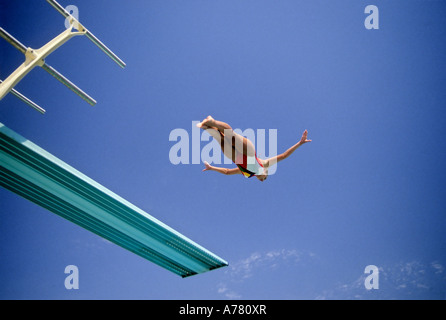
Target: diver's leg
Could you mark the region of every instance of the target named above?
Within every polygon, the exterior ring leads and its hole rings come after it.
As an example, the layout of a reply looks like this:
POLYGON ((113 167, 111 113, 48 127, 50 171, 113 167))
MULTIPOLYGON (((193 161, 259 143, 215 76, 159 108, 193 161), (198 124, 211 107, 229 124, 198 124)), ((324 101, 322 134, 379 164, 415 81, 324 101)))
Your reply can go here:
POLYGON ((234 147, 233 147, 231 142, 228 143, 228 139, 226 139, 224 133, 220 132, 220 131, 213 127, 210 127, 204 124, 201 128, 205 130, 219 143, 222 151, 224 155, 230 159, 235 163, 235 157, 236 153, 234 147))
POLYGON ((235 133, 230 125, 224 122, 213 119, 210 115, 200 123, 196 125, 199 127, 212 127, 216 128, 219 132, 223 134, 224 140, 227 145, 231 145, 238 152, 244 154, 248 156, 255 156, 255 148, 252 142, 245 137, 239 134, 235 133))

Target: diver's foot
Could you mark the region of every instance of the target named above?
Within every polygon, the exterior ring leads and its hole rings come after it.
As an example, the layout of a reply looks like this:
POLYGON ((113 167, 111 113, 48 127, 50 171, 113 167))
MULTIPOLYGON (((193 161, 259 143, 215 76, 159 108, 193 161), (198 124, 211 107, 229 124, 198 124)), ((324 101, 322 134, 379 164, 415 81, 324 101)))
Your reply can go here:
POLYGON ((214 126, 212 125, 216 122, 215 121, 209 114, 209 116, 202 121, 202 122, 197 124, 197 127, 205 129, 207 129, 203 127, 207 126, 206 127, 208 128, 214 126))

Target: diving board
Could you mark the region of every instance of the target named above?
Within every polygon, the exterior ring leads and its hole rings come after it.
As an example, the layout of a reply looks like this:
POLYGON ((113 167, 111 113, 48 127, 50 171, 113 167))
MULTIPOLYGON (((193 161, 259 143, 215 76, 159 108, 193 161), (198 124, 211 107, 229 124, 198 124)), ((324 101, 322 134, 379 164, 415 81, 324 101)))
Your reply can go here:
POLYGON ((46 0, 53 7, 66 19, 70 22, 70 27, 57 36, 42 47, 38 49, 28 48, 2 28, 0 26, 0 36, 22 53, 25 55, 25 61, 10 75, 3 81, 0 80, 0 101, 10 92, 27 104, 44 115, 45 110, 29 99, 22 94, 18 93, 14 88, 23 78, 37 66, 41 67, 59 81, 92 106, 96 104, 95 100, 79 88, 54 68, 48 65, 45 60, 49 55, 73 37, 84 35, 116 63, 122 68, 127 65, 76 19, 71 15, 59 4, 54 0, 46 0))
POLYGON ((227 262, 168 226, 91 179, 9 128, 0 123, 0 185, 54 213, 118 245, 182 277, 186 277, 222 267, 227 266, 227 262))

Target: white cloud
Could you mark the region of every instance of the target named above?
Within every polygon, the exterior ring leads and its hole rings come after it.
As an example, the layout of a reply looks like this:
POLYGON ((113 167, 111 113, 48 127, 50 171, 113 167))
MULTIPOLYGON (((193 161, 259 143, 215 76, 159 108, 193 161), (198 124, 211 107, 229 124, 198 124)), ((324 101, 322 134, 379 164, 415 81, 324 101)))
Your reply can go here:
MULTIPOLYGON (((303 256, 311 258, 315 257, 315 253, 309 253, 305 254, 296 250, 279 249, 277 250, 272 250, 264 253, 256 252, 251 253, 247 258, 244 258, 234 263, 230 264, 229 269, 224 273, 228 276, 227 278, 228 282, 233 284, 237 283, 238 284, 256 275, 257 272, 260 272, 276 270, 283 266, 295 265, 300 262, 303 256)), ((220 283, 218 287, 218 293, 223 295, 229 299, 238 299, 242 298, 242 295, 228 288, 228 283, 220 283)))
POLYGON ((233 300, 242 298, 240 297, 242 296, 234 291, 228 289, 225 283, 220 283, 218 287, 218 293, 223 295, 228 299, 233 300))
POLYGON ((440 274, 444 272, 444 268, 443 265, 442 265, 436 261, 435 261, 431 263, 431 267, 434 269, 436 274, 440 274))
MULTIPOLYGON (((275 279, 281 279, 280 274, 284 271, 293 277, 289 288, 294 288, 292 281, 300 281, 295 293, 288 291, 284 292, 286 297, 301 299, 380 299, 384 300, 395 299, 446 299, 446 275, 444 263, 437 261, 430 262, 418 261, 412 261, 392 263, 385 265, 377 265, 379 272, 379 289, 366 290, 364 283, 369 274, 363 273, 363 269, 352 275, 352 280, 334 283, 327 280, 327 285, 332 287, 324 288, 323 281, 317 281, 317 273, 322 271, 321 275, 328 279, 332 279, 330 273, 323 273, 329 270, 321 262, 321 257, 313 253, 304 252, 292 249, 280 249, 263 252, 254 252, 231 264, 224 272, 225 280, 217 286, 217 293, 227 299, 248 299, 257 298, 254 288, 260 288, 259 296, 268 296, 268 285, 278 286, 275 279), (312 280, 316 281, 314 286, 310 285, 312 280), (248 297, 245 292, 250 292, 248 297), (267 285, 267 281, 273 281, 267 285)), ((287 286, 287 282, 280 284, 287 286)))
POLYGON ((233 278, 244 279, 251 277, 256 269, 260 269, 264 270, 277 268, 281 263, 293 263, 298 262, 301 255, 297 250, 290 250, 283 249, 279 250, 273 250, 265 253, 253 252, 250 256, 235 263, 230 265, 229 270, 230 274, 233 278))
POLYGON ((348 283, 340 284, 334 288, 325 290, 320 294, 316 296, 316 299, 415 299, 444 299, 446 294, 446 279, 443 265, 438 262, 434 262, 426 264, 420 261, 409 261, 411 262, 397 263, 387 266, 379 267, 379 289, 366 290, 364 284, 367 275, 365 274, 348 283))

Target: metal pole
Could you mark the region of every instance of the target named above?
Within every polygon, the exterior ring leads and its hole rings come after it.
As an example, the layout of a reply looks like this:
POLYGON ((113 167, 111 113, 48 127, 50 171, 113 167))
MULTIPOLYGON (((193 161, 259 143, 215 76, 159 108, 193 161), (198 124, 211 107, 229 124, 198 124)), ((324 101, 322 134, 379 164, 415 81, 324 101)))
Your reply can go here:
MULTIPOLYGON (((97 38, 88 30, 86 28, 86 35, 88 39, 89 39, 105 53, 123 69, 126 65, 122 60, 107 47, 97 38)), ((67 12, 63 7, 54 0, 47 0, 48 3, 55 8, 58 12, 62 14, 65 18, 70 17, 76 22, 79 22, 67 12)))
POLYGON ((105 53, 122 68, 125 68, 126 64, 115 54, 108 48, 97 38, 89 31, 87 29, 86 35, 88 39, 89 39, 105 53))
POLYGON ((27 48, 20 42, 7 32, 7 31, 0 27, 0 36, 6 40, 9 43, 24 54, 26 53, 27 48))
POLYGON ((70 14, 59 4, 56 1, 52 0, 47 0, 48 3, 52 6, 60 13, 66 18, 70 16, 70 14))
MULTIPOLYGON (((38 105, 19 92, 13 88, 10 92, 15 96, 21 100, 25 103, 33 108, 42 114, 45 114, 46 111, 38 105)), ((0 84, 4 81, 0 80, 0 84)))
POLYGON ((73 83, 64 76, 59 72, 52 67, 45 63, 42 66, 42 68, 67 87, 87 102, 91 105, 94 106, 97 102, 73 83))

